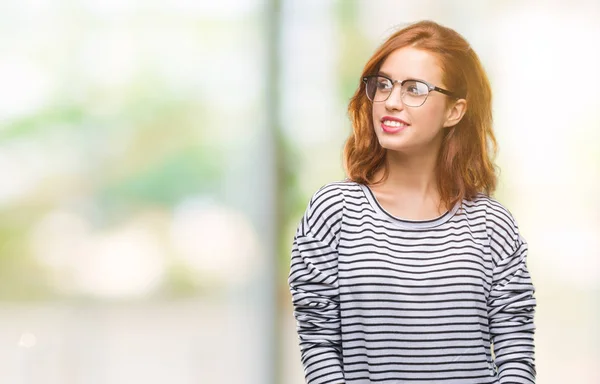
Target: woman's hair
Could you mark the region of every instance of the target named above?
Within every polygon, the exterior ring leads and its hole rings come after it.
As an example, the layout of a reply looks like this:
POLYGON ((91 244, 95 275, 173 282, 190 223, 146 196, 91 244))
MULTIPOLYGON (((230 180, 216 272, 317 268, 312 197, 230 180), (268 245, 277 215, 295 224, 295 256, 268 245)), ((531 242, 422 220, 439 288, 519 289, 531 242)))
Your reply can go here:
MULTIPOLYGON (((467 41, 455 31, 431 21, 421 21, 403 28, 392 35, 377 49, 364 68, 361 78, 368 75, 376 74, 389 54, 398 49, 408 46, 430 52, 437 58, 443 73, 443 83, 447 89, 465 98, 467 102, 466 113, 458 124, 449 128, 444 128, 444 137, 437 161, 436 176, 442 202, 448 209, 463 199, 471 200, 479 192, 489 195, 494 192, 496 185, 496 168, 493 161, 497 148, 495 137, 492 128, 492 97, 490 84, 480 60, 467 41)), ((373 126, 372 105, 366 95, 364 82, 361 81, 359 87, 350 101, 348 108, 353 130, 345 145, 344 152, 344 165, 349 179, 364 184, 372 184, 383 180, 373 180, 377 171, 383 167, 384 180, 389 174, 385 160, 385 150, 379 143, 373 126)))

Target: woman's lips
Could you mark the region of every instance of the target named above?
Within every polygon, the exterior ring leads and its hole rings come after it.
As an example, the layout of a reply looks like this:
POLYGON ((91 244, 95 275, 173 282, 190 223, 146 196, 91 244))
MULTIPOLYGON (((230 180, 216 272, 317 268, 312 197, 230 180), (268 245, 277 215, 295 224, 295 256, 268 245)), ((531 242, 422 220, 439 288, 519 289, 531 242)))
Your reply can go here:
POLYGON ((384 116, 381 120, 381 127, 384 132, 392 134, 402 131, 410 125, 407 122, 399 118, 391 116, 384 116))
POLYGON ((408 127, 406 125, 402 125, 398 127, 394 127, 386 126, 383 122, 381 125, 382 130, 387 133, 397 133, 403 130, 408 127))

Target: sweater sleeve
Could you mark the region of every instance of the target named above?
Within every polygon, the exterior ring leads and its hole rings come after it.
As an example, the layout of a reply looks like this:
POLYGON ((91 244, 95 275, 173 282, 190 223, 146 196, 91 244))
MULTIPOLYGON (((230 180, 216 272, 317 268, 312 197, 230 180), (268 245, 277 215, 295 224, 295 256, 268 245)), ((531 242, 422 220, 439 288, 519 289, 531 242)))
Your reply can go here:
POLYGON ((493 276, 493 281, 488 301, 488 308, 491 338, 494 345, 495 363, 498 368, 499 379, 501 384, 531 384, 535 383, 536 374, 534 352, 534 314, 536 306, 535 291, 526 263, 528 247, 526 242, 520 234, 516 223, 508 211, 504 211, 505 215, 497 216, 491 239, 491 244, 494 263, 493 276))
POLYGON ((337 384, 344 383, 341 352, 338 273, 338 255, 337 248, 340 234, 343 205, 342 193, 331 184, 322 188, 314 194, 299 225, 293 241, 290 272, 288 281, 294 309, 302 361, 307 384, 337 384))

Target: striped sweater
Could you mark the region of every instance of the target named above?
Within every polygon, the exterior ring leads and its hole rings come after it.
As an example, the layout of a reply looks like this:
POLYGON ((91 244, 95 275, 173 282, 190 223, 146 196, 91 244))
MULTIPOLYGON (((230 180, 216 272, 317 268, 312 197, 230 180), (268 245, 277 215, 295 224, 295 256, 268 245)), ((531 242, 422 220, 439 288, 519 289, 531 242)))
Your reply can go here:
POLYGON ((465 200, 438 218, 424 221, 401 220, 385 211, 367 186, 348 181, 327 184, 314 194, 298 227, 293 243, 289 281, 306 381, 310 384, 408 383, 481 384, 535 383, 534 332, 535 291, 526 264, 527 246, 512 215, 497 201, 483 194, 470 201, 465 200))

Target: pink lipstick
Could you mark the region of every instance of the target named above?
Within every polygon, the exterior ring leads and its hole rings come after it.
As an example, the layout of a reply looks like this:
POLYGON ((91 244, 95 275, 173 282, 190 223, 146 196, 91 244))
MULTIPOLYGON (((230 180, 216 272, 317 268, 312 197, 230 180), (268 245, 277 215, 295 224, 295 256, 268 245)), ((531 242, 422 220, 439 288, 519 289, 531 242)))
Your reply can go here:
POLYGON ((407 128, 410 124, 401 119, 389 116, 384 116, 381 120, 381 127, 384 132, 392 134, 397 133, 407 128))

